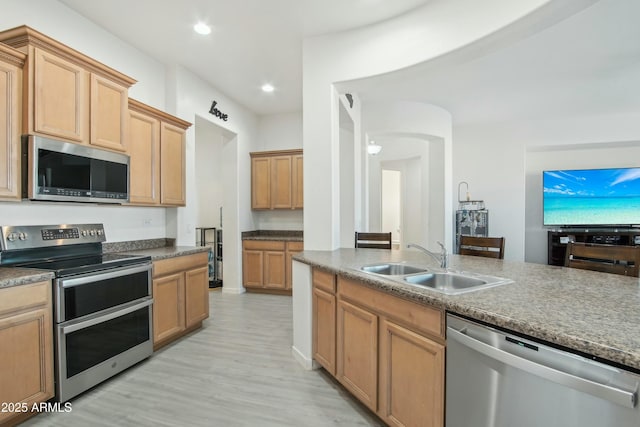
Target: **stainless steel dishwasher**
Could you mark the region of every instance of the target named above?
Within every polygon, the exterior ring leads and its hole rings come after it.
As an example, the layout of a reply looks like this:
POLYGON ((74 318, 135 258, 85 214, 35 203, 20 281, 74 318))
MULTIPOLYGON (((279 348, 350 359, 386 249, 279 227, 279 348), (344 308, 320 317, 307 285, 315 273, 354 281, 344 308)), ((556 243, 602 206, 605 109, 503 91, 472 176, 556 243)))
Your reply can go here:
POLYGON ((639 375, 509 333, 489 327, 449 314, 447 318, 446 393, 446 427, 640 427, 640 410, 638 402, 639 375))

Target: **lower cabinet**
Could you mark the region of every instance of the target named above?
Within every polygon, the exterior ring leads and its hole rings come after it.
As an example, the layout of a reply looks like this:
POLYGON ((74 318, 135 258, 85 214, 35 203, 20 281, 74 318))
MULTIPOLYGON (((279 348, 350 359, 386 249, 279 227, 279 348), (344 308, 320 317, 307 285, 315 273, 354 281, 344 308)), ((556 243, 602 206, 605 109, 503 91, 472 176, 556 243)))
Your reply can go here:
POLYGON ((17 423, 28 416, 34 404, 46 401, 54 396, 53 361, 53 337, 51 291, 51 281, 35 283, 0 289, 0 403, 14 407, 4 406, 0 412, 0 425, 17 423))
POLYGON ((381 418, 386 424, 394 426, 425 426, 432 427, 444 425, 444 378, 445 356, 444 312, 439 309, 405 300, 371 288, 358 282, 338 276, 336 289, 332 294, 327 286, 329 273, 313 269, 313 345, 314 359, 332 374, 343 386, 381 418), (331 362, 331 345, 326 342, 335 326, 335 366, 331 362))
POLYGON ((312 312, 313 314, 313 358, 331 374, 336 376, 336 312, 335 277, 333 274, 314 269, 312 274, 313 290, 312 312))
POLYGON ((153 265, 153 324, 154 350, 201 326, 203 320, 209 316, 208 292, 208 252, 203 252, 195 254, 155 261, 153 265))
POLYGON ((249 290, 276 291, 272 293, 290 294, 292 287, 292 274, 291 265, 293 255, 303 250, 303 243, 279 240, 243 240, 243 286, 249 290))

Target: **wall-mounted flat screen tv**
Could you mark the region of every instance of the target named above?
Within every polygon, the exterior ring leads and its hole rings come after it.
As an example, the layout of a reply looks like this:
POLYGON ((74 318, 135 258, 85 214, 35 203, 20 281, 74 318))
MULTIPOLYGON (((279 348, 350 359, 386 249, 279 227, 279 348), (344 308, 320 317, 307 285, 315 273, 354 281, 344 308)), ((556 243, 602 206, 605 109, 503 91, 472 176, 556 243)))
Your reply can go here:
POLYGON ((543 172, 543 222, 545 226, 613 226, 640 225, 640 167, 634 168, 593 169, 579 170, 552 170, 543 172))

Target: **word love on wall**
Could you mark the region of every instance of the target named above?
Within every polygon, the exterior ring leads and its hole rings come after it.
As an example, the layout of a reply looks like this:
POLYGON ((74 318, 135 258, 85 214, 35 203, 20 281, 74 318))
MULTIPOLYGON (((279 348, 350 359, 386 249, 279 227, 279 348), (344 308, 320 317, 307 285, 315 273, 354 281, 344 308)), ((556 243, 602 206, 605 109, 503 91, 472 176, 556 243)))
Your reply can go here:
POLYGON ((227 121, 228 119, 228 114, 224 113, 222 113, 217 107, 216 109, 217 101, 213 101, 209 110, 209 113, 223 120, 223 121, 227 121))

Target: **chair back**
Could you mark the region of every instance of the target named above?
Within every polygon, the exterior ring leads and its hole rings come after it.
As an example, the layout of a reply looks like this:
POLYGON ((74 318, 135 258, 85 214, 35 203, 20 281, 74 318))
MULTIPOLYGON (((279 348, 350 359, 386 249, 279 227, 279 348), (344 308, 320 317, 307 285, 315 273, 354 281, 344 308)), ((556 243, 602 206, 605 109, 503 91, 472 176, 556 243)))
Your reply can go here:
POLYGON ((504 237, 486 237, 464 236, 460 236, 460 245, 459 254, 486 257, 491 258, 504 259, 504 251, 505 241, 504 237))
POLYGON ((632 246, 599 244, 570 242, 567 247, 565 262, 565 266, 575 268, 639 277, 640 255, 640 246, 632 246))
POLYGON ((391 249, 392 247, 391 232, 385 233, 357 232, 355 232, 355 248, 363 248, 386 249, 391 249))

